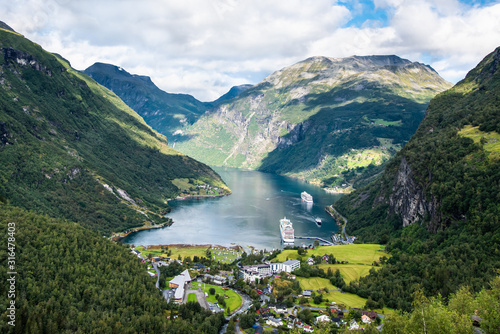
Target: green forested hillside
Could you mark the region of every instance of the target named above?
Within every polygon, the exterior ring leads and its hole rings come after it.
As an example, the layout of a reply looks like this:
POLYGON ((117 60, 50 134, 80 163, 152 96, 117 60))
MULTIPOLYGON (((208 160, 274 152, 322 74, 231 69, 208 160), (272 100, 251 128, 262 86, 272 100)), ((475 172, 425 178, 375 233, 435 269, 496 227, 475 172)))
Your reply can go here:
POLYGON ((53 216, 79 222, 83 225, 107 234, 111 232, 141 225, 145 222, 160 222, 164 220, 162 215, 168 208, 166 201, 182 191, 171 182, 178 178, 188 179, 192 182, 207 183, 228 190, 218 175, 207 166, 187 157, 168 147, 165 137, 152 130, 135 112, 128 107, 114 94, 85 75, 73 70, 65 60, 58 56, 46 52, 39 46, 11 31, 0 29, 0 46, 2 53, 0 60, 0 133, 0 197, 15 205, 53 216))
POLYGON ((0 234, 3 238, 0 248, 0 277, 3 282, 0 286, 0 304, 1 310, 0 333, 9 333, 51 334, 60 333, 204 333, 217 333, 224 321, 224 317, 201 309, 199 305, 182 305, 178 311, 181 318, 175 320, 167 320, 167 305, 163 297, 155 287, 156 279, 149 276, 144 265, 139 263, 137 257, 131 254, 125 246, 113 243, 94 232, 82 227, 78 224, 35 214, 19 208, 8 206, 0 202, 0 234), (8 251, 15 253, 15 297, 7 297, 10 284, 4 283, 13 275, 7 274, 7 235, 13 235, 15 248, 8 251), (7 313, 11 300, 15 300, 15 326, 8 325, 7 313))
POLYGON ((431 101, 425 118, 415 135, 405 147, 388 165, 383 176, 372 184, 342 199, 334 205, 349 219, 347 231, 360 237, 362 241, 387 243, 386 249, 393 255, 389 261, 389 265, 351 285, 351 290, 387 306, 411 309, 411 295, 419 283, 427 296, 440 294, 445 298, 463 284, 478 292, 495 274, 495 269, 500 268, 500 162, 497 142, 500 131, 500 48, 489 55, 459 83, 451 89, 440 94, 431 101))
POLYGON ((169 138, 177 130, 187 124, 191 124, 197 120, 212 104, 200 102, 191 95, 183 94, 172 94, 162 91, 153 83, 149 77, 130 74, 122 68, 113 65, 100 63, 95 63, 84 71, 97 82, 111 90, 121 98, 125 103, 142 116, 148 125, 169 138))

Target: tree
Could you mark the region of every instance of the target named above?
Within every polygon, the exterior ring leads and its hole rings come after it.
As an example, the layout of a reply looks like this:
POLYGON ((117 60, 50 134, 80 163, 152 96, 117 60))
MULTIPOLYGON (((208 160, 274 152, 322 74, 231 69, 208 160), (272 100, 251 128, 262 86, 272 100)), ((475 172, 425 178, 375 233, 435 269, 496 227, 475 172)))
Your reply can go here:
POLYGON ((313 243, 313 247, 316 248, 319 246, 319 240, 315 239, 313 243))
POLYGON ((209 294, 211 295, 215 295, 216 290, 214 289, 216 288, 210 287, 209 290, 209 294))

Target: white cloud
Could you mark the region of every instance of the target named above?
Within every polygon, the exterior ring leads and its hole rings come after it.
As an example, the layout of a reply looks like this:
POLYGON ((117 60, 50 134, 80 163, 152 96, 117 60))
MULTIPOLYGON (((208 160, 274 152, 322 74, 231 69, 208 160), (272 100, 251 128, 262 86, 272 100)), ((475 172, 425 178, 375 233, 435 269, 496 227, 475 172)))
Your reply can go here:
POLYGON ((83 69, 98 61, 119 65, 132 73, 148 75, 163 89, 169 92, 189 93, 202 100, 212 100, 224 93, 234 84, 240 84, 264 75, 313 55, 340 57, 353 55, 396 54, 414 61, 431 60, 430 64, 448 80, 457 81, 500 43, 500 5, 485 7, 469 7, 455 0, 438 1, 374 0, 375 6, 386 10, 391 20, 386 27, 368 22, 360 28, 344 27, 353 16, 363 12, 358 8, 352 13, 345 7, 329 0, 308 1, 302 0, 273 1, 257 0, 188 0, 180 1, 90 0, 86 1, 66 0, 18 0, 5 3, 3 19, 16 30, 50 51, 59 53, 70 61, 75 68, 83 69))

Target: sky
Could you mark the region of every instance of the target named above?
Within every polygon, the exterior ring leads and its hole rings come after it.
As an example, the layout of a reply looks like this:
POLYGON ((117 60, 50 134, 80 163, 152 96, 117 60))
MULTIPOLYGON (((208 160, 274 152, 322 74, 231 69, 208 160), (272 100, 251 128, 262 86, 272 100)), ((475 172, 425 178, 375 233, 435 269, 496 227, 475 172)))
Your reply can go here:
POLYGON ((453 83, 459 81, 487 55, 500 45, 500 0, 465 1, 453 0, 337 0, 119 0, 0 0, 0 19, 19 32, 48 51, 58 53, 71 62, 74 68, 83 70, 96 62, 110 63, 121 67, 131 73, 150 76, 155 84, 169 93, 188 93, 202 101, 213 101, 236 85, 257 83, 273 72, 312 56, 345 57, 356 55, 395 55, 430 65, 444 78, 453 83))

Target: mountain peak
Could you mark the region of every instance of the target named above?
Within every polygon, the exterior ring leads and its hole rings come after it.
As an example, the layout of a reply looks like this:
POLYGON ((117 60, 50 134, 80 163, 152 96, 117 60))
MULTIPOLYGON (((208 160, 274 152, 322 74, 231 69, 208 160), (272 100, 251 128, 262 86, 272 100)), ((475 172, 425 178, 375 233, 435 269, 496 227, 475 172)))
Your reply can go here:
POLYGON ((0 28, 3 29, 8 30, 14 32, 16 31, 13 29, 8 25, 2 21, 0 21, 0 28))

